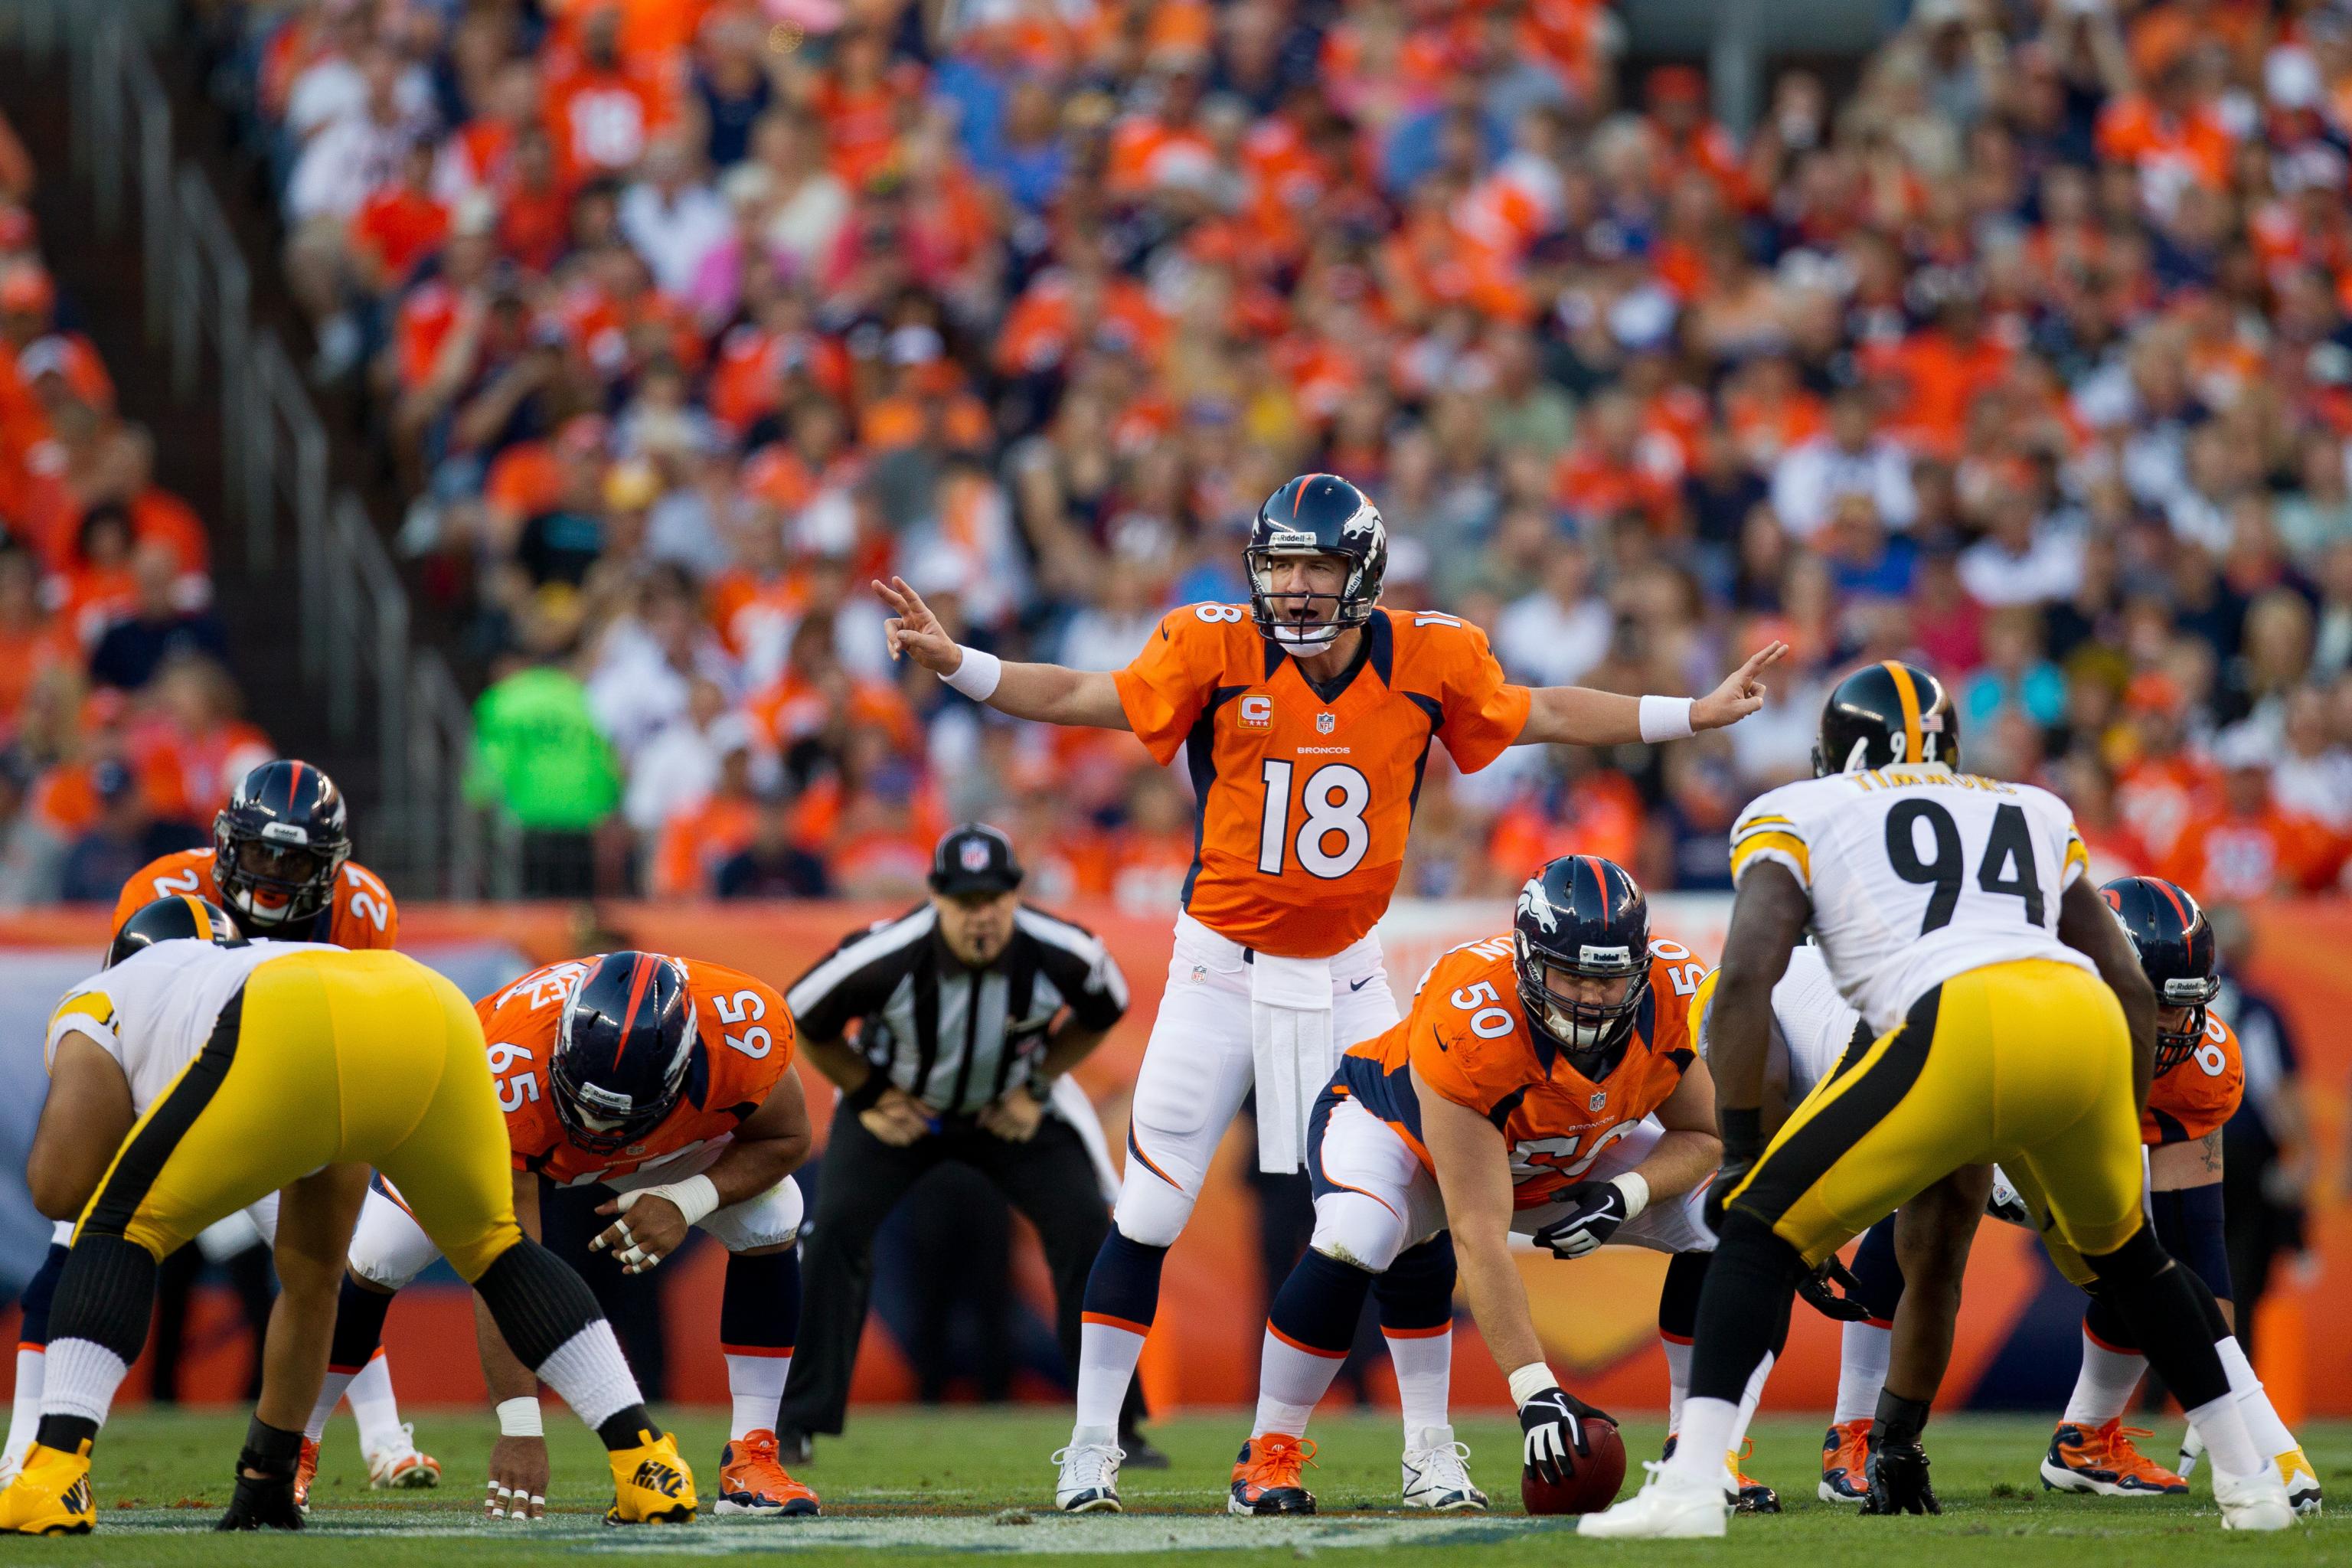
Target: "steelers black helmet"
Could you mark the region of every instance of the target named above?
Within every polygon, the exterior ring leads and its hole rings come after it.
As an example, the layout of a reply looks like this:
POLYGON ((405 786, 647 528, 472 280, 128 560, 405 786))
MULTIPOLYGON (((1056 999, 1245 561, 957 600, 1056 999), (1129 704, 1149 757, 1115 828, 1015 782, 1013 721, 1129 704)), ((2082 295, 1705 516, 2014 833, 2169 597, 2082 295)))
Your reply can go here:
POLYGON ((2158 1027, 2155 1069, 2159 1076, 2189 1058, 2203 1041, 2209 1005, 2220 992, 2214 931, 2195 898, 2174 883, 2150 876, 2133 876, 2109 881, 2099 890, 2126 932, 2162 1008, 2187 1010, 2182 1028, 2158 1027))
POLYGON ((1612 860, 1589 855, 1553 858, 1525 884, 1517 900, 1514 921, 1514 967, 1522 1010, 1540 1043, 1559 1053, 1576 1071, 1595 1083, 1607 1077, 1621 1060, 1649 986, 1649 926, 1645 896, 1631 875, 1612 860), (1554 989, 1550 982, 1556 971, 1583 979, 1628 981, 1622 995, 1615 1002, 1591 1002, 1554 989))
POLYGON ((1933 763, 1957 768, 1959 763, 1959 735, 1957 710, 1944 684, 1927 669, 1888 659, 1854 671, 1839 683, 1827 699, 1821 719, 1812 758, 1815 777, 1906 763, 1933 763))
POLYGON ((1380 595, 1388 556, 1385 527, 1376 506, 1358 486, 1334 474, 1312 473, 1296 477, 1272 494, 1257 511, 1244 553, 1254 620, 1263 635, 1286 647, 1310 650, 1328 644, 1342 631, 1366 621, 1380 595), (1278 604, 1271 593, 1274 563, 1284 556, 1333 555, 1348 563, 1343 585, 1338 595, 1282 595, 1278 604), (1295 613, 1303 596, 1310 613, 1303 618, 1295 613))
POLYGON ((283 758, 260 764, 247 773, 215 819, 215 879, 226 903, 255 928, 275 929, 314 918, 330 904, 337 877, 352 850, 344 801, 332 779, 313 764, 283 758))
POLYGON ((160 942, 176 940, 203 940, 223 947, 242 947, 247 942, 226 910, 194 895, 181 894, 157 900, 136 910, 116 933, 107 953, 105 967, 110 968, 141 951, 160 942))

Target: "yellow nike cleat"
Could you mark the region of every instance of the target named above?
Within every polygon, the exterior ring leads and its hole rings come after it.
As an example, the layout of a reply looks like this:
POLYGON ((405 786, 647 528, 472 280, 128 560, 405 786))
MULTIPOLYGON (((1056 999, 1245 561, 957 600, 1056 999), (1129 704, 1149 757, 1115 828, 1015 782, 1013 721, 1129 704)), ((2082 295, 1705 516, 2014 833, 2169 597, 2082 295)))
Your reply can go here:
POLYGON ((2297 1514, 2308 1518, 2319 1517, 2323 1509, 2322 1488, 2314 1467, 2299 1447, 2275 1456, 2274 1461, 2288 1492, 2290 1505, 2297 1514))
POLYGON ((696 1514, 697 1500, 692 1472, 680 1456, 673 1435, 640 1430, 640 1445, 608 1453, 615 1487, 615 1501, 605 1516, 607 1525, 689 1522, 696 1514))
POLYGON ((88 1534, 95 1526, 95 1514, 87 1441, 70 1454, 36 1443, 28 1449, 19 1472, 0 1497, 0 1531, 37 1535, 88 1534))

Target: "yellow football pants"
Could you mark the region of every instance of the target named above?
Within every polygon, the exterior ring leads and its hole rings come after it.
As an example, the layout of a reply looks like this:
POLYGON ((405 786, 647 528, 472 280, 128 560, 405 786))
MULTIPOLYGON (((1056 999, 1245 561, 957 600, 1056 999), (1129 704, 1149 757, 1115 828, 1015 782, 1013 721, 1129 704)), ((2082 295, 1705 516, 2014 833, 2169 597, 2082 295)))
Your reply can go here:
POLYGON ((397 1186, 420 1225, 469 1283, 520 1237, 513 1213, 509 1143, 476 1012, 448 980, 395 951, 293 952, 261 963, 223 1010, 209 1043, 134 1125, 82 1215, 77 1232, 122 1235, 161 1259, 213 1223, 330 1163, 372 1164, 397 1186))
POLYGON ((2120 1005, 2096 975, 2056 960, 2026 960, 1990 965, 1958 975, 1923 996, 1903 1021, 1817 1087, 1783 1124, 1727 1204, 1765 1220, 1813 1266, 1921 1190, 1958 1166, 1998 1161, 2051 1223, 2050 1235, 2076 1252, 2096 1258, 2122 1246, 2142 1225, 2139 1134, 2132 1088, 2131 1045, 2120 1005))

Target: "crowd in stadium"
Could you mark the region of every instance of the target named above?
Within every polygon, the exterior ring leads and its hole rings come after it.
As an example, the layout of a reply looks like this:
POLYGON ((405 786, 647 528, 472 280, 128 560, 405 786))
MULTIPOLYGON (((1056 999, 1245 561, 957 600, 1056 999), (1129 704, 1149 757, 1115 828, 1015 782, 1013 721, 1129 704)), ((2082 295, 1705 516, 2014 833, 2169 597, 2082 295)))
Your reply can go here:
POLYGON ((597 842, 600 881, 663 894, 910 891, 943 825, 984 815, 1017 830, 1046 898, 1096 891, 1158 910, 1192 857, 1187 787, 1128 739, 1009 725, 886 658, 867 578, 901 571, 977 646, 1093 668, 1124 665, 1170 605, 1243 597, 1238 542, 1259 501, 1291 472, 1321 467, 1368 487, 1396 540, 1386 604, 1448 608, 1486 627, 1515 679, 1690 692, 1773 637, 1795 646, 1764 716, 1675 752, 1523 752, 1470 780, 1431 767, 1406 890, 1487 894, 1567 847, 1621 858, 1656 888, 1727 887, 1723 836, 1742 801, 1801 773, 1826 685, 1858 660, 1907 653, 1957 681, 1979 766, 2060 786, 2108 874, 2154 869, 2217 898, 2334 888, 2352 844, 2352 21, 2326 0, 1922 0, 1849 84, 1786 70, 1744 141, 1713 121, 1697 72, 1629 64, 1619 22, 1599 0, 987 0, 941 8, 893 0, 256 0, 224 14, 285 208, 287 279, 319 330, 319 375, 367 389, 387 448, 419 494, 402 539, 491 674, 478 789, 530 827, 597 842), (506 728, 569 719, 581 741, 560 777, 515 763, 506 728))
POLYGON ((110 373, 88 337, 72 328, 28 205, 37 171, 14 131, 0 118, 0 909, 58 901, 111 901, 125 877, 154 856, 209 841, 204 828, 246 770, 272 754, 267 736, 243 719, 224 626, 211 610, 208 529, 192 506, 154 481, 154 440, 145 428, 119 416, 110 373))

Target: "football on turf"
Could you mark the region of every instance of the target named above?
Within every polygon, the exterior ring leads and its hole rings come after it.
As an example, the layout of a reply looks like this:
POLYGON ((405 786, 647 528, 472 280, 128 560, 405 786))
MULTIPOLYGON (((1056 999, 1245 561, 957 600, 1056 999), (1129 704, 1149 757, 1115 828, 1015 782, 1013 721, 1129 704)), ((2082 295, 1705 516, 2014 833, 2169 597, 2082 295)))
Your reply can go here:
POLYGON ((1553 1485, 1523 1467, 1521 1483, 1523 1506, 1528 1514, 1559 1515, 1592 1513, 1606 1508, 1614 1500, 1624 1478, 1627 1463, 1626 1452, 1616 1426, 1604 1419, 1590 1418, 1584 1424, 1591 1453, 1576 1457, 1574 1471, 1563 1485, 1553 1485))

